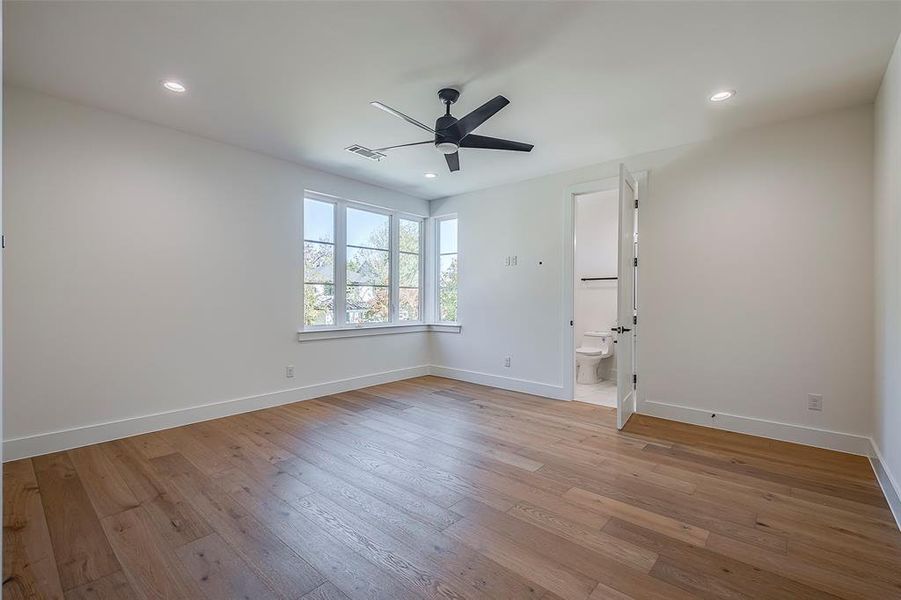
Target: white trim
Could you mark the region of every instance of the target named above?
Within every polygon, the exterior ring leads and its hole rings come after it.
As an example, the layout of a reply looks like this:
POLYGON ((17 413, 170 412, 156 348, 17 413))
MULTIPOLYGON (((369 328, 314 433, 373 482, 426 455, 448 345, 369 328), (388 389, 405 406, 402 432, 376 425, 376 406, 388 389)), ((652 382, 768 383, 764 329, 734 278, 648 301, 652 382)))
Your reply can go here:
POLYGON ((3 444, 3 460, 10 461, 88 445, 222 417, 319 397, 385 383, 427 375, 431 369, 426 365, 406 368, 250 396, 97 424, 5 440, 3 444))
POLYGON ((539 382, 496 375, 474 371, 435 365, 430 365, 428 374, 473 383, 545 397, 550 399, 563 400, 570 400, 565 398, 563 386, 552 385, 539 382))
POLYGON ((459 218, 456 212, 442 215, 430 218, 434 224, 434 248, 433 269, 434 274, 433 307, 433 318, 436 323, 448 323, 450 322, 440 320, 440 262, 442 254, 440 250, 440 228, 441 222, 448 220, 453 220, 457 221, 456 244, 456 252, 447 254, 455 254, 457 261, 457 307, 456 320, 460 322, 460 308, 461 304, 459 294, 459 285, 461 269, 462 256, 460 244, 459 227, 459 218))
POLYGON ((298 341, 303 342, 354 337, 424 332, 437 332, 460 333, 462 329, 462 325, 446 323, 434 324, 415 323, 405 324, 395 324, 362 325, 354 328, 321 328, 298 331, 298 341))
POLYGON ((737 415, 655 401, 644 400, 639 407, 638 413, 671 420, 762 437, 844 452, 868 457, 873 449, 869 436, 852 434, 737 415))
POLYGON ((880 450, 874 439, 870 438, 871 448, 870 462, 879 485, 894 517, 897 526, 901 531, 901 486, 891 472, 883 458, 880 450))
POLYGON ((397 284, 395 288, 397 292, 397 300, 394 304, 395 308, 394 322, 398 324, 418 324, 429 323, 428 318, 425 314, 425 271, 427 248, 425 244, 425 232, 427 224, 427 219, 410 217, 398 212, 393 218, 396 223, 396 246, 397 284), (400 250, 400 220, 418 223, 419 227, 418 260, 419 258, 418 273, 419 304, 418 311, 419 319, 414 321, 410 320, 403 321, 399 319, 400 297, 400 283, 399 279, 400 265, 400 254, 412 254, 400 250))

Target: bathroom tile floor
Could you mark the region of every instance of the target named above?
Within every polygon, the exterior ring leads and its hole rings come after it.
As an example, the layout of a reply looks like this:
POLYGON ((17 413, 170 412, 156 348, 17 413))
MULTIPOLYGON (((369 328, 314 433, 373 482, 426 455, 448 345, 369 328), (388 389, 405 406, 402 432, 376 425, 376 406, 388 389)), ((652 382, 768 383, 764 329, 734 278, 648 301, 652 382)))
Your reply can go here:
POLYGON ((615 381, 603 380, 596 384, 582 384, 576 383, 575 387, 574 398, 577 401, 598 405, 612 407, 616 407, 617 393, 617 387, 615 381))

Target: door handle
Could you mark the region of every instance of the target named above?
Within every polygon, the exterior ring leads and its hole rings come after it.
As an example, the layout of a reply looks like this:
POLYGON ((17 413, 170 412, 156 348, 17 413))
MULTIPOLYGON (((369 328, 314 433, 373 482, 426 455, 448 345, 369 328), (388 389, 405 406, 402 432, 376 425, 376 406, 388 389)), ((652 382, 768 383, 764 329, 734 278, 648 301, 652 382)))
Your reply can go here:
POLYGON ((621 334, 622 333, 631 331, 631 329, 630 328, 626 328, 619 326, 621 327, 611 328, 611 331, 621 334))

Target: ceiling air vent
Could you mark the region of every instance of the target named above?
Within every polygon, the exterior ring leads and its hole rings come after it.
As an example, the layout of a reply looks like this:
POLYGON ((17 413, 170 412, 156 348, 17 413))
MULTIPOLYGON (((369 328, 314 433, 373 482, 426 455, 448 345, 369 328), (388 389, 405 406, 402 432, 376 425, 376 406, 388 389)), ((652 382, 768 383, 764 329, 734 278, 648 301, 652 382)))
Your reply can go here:
POLYGON ((371 160, 378 161, 387 156, 383 153, 371 150, 360 145, 351 145, 344 149, 350 152, 371 160))

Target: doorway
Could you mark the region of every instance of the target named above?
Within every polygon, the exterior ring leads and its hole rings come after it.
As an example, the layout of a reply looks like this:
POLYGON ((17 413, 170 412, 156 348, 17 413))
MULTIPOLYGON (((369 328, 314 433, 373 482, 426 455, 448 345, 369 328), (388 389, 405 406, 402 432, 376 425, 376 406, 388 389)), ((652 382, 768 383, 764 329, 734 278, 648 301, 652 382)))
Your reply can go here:
POLYGON ((617 404, 616 349, 617 343, 615 330, 618 326, 618 256, 619 206, 617 189, 612 189, 574 195, 575 245, 573 291, 573 330, 575 346, 575 373, 574 400, 614 408, 617 404))
POLYGON ((638 271, 638 180, 621 164, 620 176, 578 184, 568 189, 564 198, 564 238, 567 242, 564 254, 564 347, 563 366, 565 399, 615 407, 617 415, 617 427, 621 429, 636 409, 637 386, 636 349, 638 326, 637 279, 638 271))

